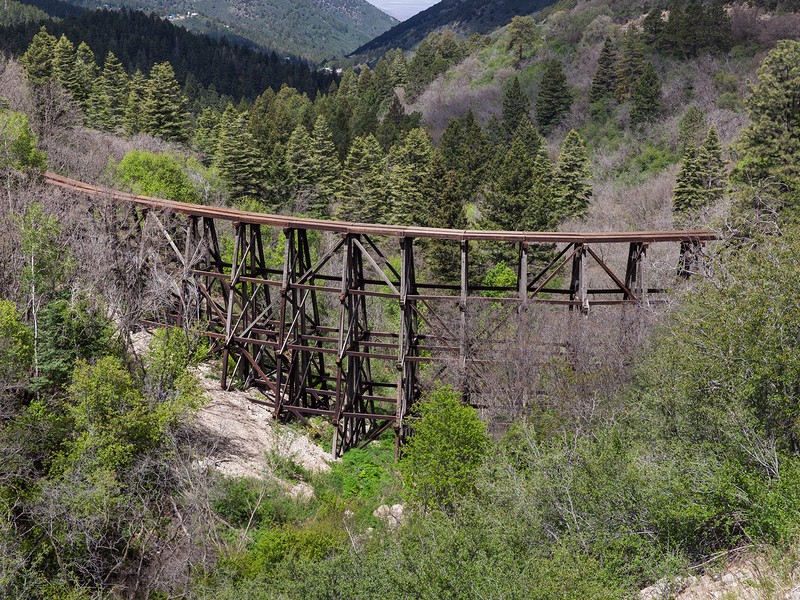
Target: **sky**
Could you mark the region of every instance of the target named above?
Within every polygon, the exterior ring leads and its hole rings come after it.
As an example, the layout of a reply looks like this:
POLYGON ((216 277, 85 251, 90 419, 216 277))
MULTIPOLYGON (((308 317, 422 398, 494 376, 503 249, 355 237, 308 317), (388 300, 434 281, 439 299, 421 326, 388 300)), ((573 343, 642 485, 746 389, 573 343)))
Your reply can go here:
POLYGON ((401 20, 405 20, 423 10, 439 2, 439 0, 367 0, 372 4, 376 6, 385 12, 401 20))

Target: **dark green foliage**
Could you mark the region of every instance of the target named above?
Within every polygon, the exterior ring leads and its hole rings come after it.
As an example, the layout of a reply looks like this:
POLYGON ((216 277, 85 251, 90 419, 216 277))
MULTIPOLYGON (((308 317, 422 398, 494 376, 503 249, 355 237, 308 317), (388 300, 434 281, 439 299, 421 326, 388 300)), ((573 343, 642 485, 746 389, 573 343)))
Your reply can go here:
POLYGON ((30 44, 21 59, 27 77, 32 83, 42 85, 53 75, 53 59, 55 47, 57 41, 55 37, 49 34, 43 25, 40 30, 34 35, 30 44))
POLYGON ((649 11, 642 22, 643 36, 643 42, 649 45, 656 44, 660 39, 665 27, 665 22, 662 15, 662 8, 654 8, 649 11))
POLYGON ((514 76, 504 92, 502 108, 502 120, 508 139, 512 136, 523 120, 530 120, 530 102, 527 96, 522 90, 517 76, 514 76))
POLYGON ((171 64, 166 62, 154 65, 150 72, 149 77, 145 86, 143 99, 141 105, 141 122, 143 131, 170 141, 183 141, 187 138, 188 130, 187 100, 182 91, 177 81, 171 64))
POLYGON ((743 132, 739 143, 743 160, 736 166, 735 176, 740 183, 756 185, 760 183, 772 187, 776 194, 789 204, 795 205, 800 202, 800 147, 797 142, 800 138, 800 113, 797 108, 800 103, 800 42, 787 40, 779 42, 763 62, 758 71, 758 80, 751 87, 751 92, 747 102, 751 123, 743 132))
POLYGON ((696 106, 694 105, 689 108, 679 124, 678 141, 679 148, 682 150, 691 145, 696 146, 700 145, 703 134, 706 130, 707 126, 703 112, 696 106))
POLYGON ((588 166, 588 160, 585 143, 579 134, 575 130, 571 130, 565 139, 560 152, 553 182, 556 210, 560 218, 575 217, 581 217, 586 213, 592 193, 591 176, 588 166))
POLYGON ((456 39, 455 32, 449 28, 439 32, 431 33, 420 43, 414 56, 408 63, 408 92, 413 96, 417 95, 431 82, 439 75, 443 73, 451 66, 461 61, 465 56, 465 46, 456 39))
POLYGON ((112 353, 115 345, 113 340, 114 328, 102 311, 102 307, 96 306, 84 295, 71 295, 65 292, 44 305, 39 312, 37 351, 39 375, 33 383, 38 388, 48 387, 55 390, 67 383, 78 360, 88 361, 112 353))
POLYGON ((630 28, 625 34, 623 41, 623 49, 617 62, 616 75, 617 88, 615 93, 618 99, 622 101, 627 100, 632 94, 636 84, 644 72, 645 67, 644 60, 644 51, 643 44, 639 35, 634 28, 630 28))
POLYGON ((446 388, 438 390, 418 406, 419 420, 413 424, 413 434, 405 447, 400 467, 409 500, 420 507, 430 509, 453 509, 456 503, 474 490, 474 477, 489 448, 489 441, 485 427, 472 407, 462 405, 458 393, 446 388))
POLYGON ((210 136, 216 134, 216 146, 214 158, 214 164, 227 187, 234 201, 247 197, 260 198, 263 194, 265 176, 264 161, 254 137, 247 126, 247 115, 239 113, 230 103, 220 118, 217 132, 212 131, 205 135, 210 136))
POLYGON ((372 223, 383 223, 388 221, 390 215, 386 195, 385 157, 379 143, 373 135, 362 138, 355 138, 343 168, 341 192, 341 204, 337 213, 338 217, 350 221, 372 223))
POLYGON ((730 19, 723 6, 715 2, 706 4, 692 0, 684 5, 676 3, 671 9, 665 23, 661 18, 659 9, 652 11, 645 20, 646 41, 662 51, 681 57, 693 57, 704 52, 719 53, 728 51, 734 43, 730 19), (654 12, 659 12, 657 20, 655 16, 651 17, 654 12))
MULTIPOLYGON (((336 78, 334 72, 312 71, 308 64, 300 60, 285 60, 284 56, 261 51, 225 40, 197 35, 175 25, 155 14, 147 14, 123 8, 119 10, 89 10, 60 21, 49 20, 0 27, 0 51, 21 55, 31 43, 31 40, 43 24, 59 38, 63 33, 76 45, 84 41, 100 56, 105 57, 110 50, 117 56, 130 74, 138 70, 147 72, 156 64, 171 60, 179 82, 186 82, 190 73, 203 89, 213 87, 217 93, 237 97, 255 98, 268 87, 277 91, 284 82, 314 97, 318 91, 327 90, 336 78)), ((56 40, 52 39, 42 45, 40 39, 30 59, 46 68, 38 73, 34 77, 47 79, 51 73, 52 48, 56 40)))
POLYGON ((292 134, 286 146, 286 167, 290 176, 291 192, 295 210, 306 211, 317 217, 325 217, 330 215, 331 205, 339 191, 339 182, 341 167, 325 117, 319 116, 316 121, 313 132, 309 134, 303 126, 298 126, 292 134))
MULTIPOLYGON (((472 196, 473 190, 471 178, 465 173, 448 169, 447 160, 443 157, 444 145, 441 151, 435 153, 431 174, 436 201, 431 208, 428 224, 432 227, 455 229, 464 229, 468 226, 464 206, 472 196)), ((431 240, 425 256, 427 266, 435 276, 443 280, 456 279, 460 273, 460 245, 451 241, 439 240, 431 240)))
POLYGON ((630 115, 631 125, 636 126, 655 121, 659 115, 660 116, 664 109, 661 97, 661 82, 651 63, 648 63, 643 73, 634 86, 633 90, 631 111, 630 115))
MULTIPOLYGON (((492 161, 491 147, 473 113, 470 109, 464 117, 451 119, 442 135, 440 148, 442 157, 447 170, 457 172, 463 183, 464 202, 470 201, 485 178, 488 167, 492 161)), ((523 119, 530 125, 530 118, 523 119)))
POLYGON ((610 38, 606 38, 599 57, 596 71, 592 81, 589 97, 592 103, 605 99, 614 97, 617 87, 617 72, 616 63, 617 59, 616 50, 613 42, 610 38))
POLYGON ((408 133, 403 143, 393 147, 389 153, 387 161, 387 186, 388 202, 391 213, 391 223, 405 226, 426 225, 430 214, 430 207, 433 200, 431 174, 433 150, 429 135, 423 129, 414 129, 408 133))
POLYGON ((543 74, 536 100, 536 118, 540 128, 545 134, 563 121, 564 117, 568 114, 572 104, 572 94, 568 87, 566 78, 561 61, 551 61, 546 66, 543 74))
POLYGON ((113 53, 109 52, 105 60, 101 77, 95 80, 92 94, 91 119, 94 126, 105 130, 114 132, 123 128, 125 113, 128 97, 128 77, 122 64, 113 53))
POLYGON ((676 212, 682 213, 706 205, 705 196, 704 179, 701 167, 698 161, 698 152, 696 146, 689 145, 685 148, 680 170, 677 174, 673 200, 673 207, 676 212))
POLYGON ((712 125, 709 130, 698 153, 698 163, 703 176, 706 193, 706 203, 711 204, 721 199, 725 191, 727 174, 725 168, 725 162, 723 158, 723 150, 718 135, 716 127, 712 125))
POLYGON ((414 128, 419 128, 421 124, 421 114, 416 112, 410 115, 406 114, 405 109, 397 96, 393 94, 392 100, 386 113, 380 123, 375 134, 383 149, 387 151, 394 145, 402 141, 406 134, 414 128))
POLYGON ((516 54, 517 63, 521 62, 536 40, 536 24, 533 18, 525 16, 514 16, 507 28, 509 37, 508 49, 516 54))

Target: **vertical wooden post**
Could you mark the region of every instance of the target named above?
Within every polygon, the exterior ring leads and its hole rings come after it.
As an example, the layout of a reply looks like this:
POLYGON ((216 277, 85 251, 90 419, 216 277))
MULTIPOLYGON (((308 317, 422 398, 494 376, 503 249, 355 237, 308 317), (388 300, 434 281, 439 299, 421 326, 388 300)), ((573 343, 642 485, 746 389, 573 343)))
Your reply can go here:
POLYGON ((459 370, 460 384, 463 402, 468 402, 469 394, 467 379, 467 359, 469 352, 469 347, 467 325, 468 274, 468 260, 469 242, 463 239, 460 244, 461 263, 460 284, 460 298, 459 302, 460 316, 459 370))
MULTIPOLYGON (((282 348, 286 340, 287 297, 289 292, 290 278, 290 271, 293 267, 294 250, 294 229, 288 228, 284 230, 285 242, 284 262, 282 274, 282 280, 280 292, 281 296, 279 312, 278 327, 278 349, 282 348)), ((280 417, 282 411, 284 392, 282 388, 283 370, 285 359, 286 357, 279 350, 276 354, 276 393, 274 415, 276 419, 280 417)))

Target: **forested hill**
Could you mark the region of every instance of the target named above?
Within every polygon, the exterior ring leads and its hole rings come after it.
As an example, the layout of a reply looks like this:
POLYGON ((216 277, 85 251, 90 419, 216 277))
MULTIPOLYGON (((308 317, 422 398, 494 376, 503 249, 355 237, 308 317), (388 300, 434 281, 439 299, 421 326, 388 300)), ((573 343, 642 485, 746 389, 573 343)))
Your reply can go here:
POLYGON ((466 34, 476 32, 485 34, 500 26, 507 24, 515 15, 527 15, 554 4, 556 0, 496 0, 492 2, 486 2, 482 0, 444 0, 396 26, 355 50, 351 55, 360 55, 364 54, 377 56, 392 48, 410 49, 431 33, 447 26, 466 34))
MULTIPOLYGON (((391 28, 398 21, 364 0, 175 0, 168 2, 161 0, 108 0, 101 5, 113 9, 122 7, 154 13, 163 18, 168 18, 194 32, 208 34, 214 37, 229 37, 233 35, 283 54, 297 55, 309 60, 318 61, 348 53, 360 45, 391 28)), ((101 4, 93 0, 68 0, 70 4, 92 9, 101 4)))
MULTIPOLYGON (((179 82, 206 87, 212 86, 218 93, 236 98, 253 98, 268 88, 277 90, 285 83, 313 97, 321 90, 326 91, 335 77, 332 73, 315 71, 302 60, 288 60, 274 52, 268 53, 222 39, 213 39, 208 36, 195 34, 158 17, 127 9, 118 10, 83 11, 66 19, 43 18, 23 20, 6 19, 0 22, 0 51, 14 55, 21 55, 28 46, 34 34, 44 25, 51 34, 60 37, 63 33, 76 45, 82 41, 86 42, 96 54, 96 59, 102 61, 110 50, 116 55, 129 73, 139 70, 146 73, 155 64, 166 61, 172 63, 179 82)), ((9 12, 20 5, 15 2, 8 2, 9 12)), ((47 6, 59 8, 50 1, 47 6)))

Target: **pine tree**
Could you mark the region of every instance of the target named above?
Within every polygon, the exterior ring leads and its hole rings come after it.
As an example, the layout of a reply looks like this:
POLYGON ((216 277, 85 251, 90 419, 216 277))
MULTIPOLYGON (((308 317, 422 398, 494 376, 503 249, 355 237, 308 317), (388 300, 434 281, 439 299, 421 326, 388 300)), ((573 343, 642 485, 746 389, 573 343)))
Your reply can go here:
POLYGON ((631 28, 626 33, 623 39, 623 48, 617 64, 616 79, 617 83, 616 94, 618 100, 623 101, 627 100, 633 92, 636 83, 642 75, 645 69, 644 58, 644 51, 642 45, 641 39, 637 32, 631 28))
MULTIPOLYGON (((451 119, 442 135, 440 150, 441 157, 444 162, 446 170, 456 172, 462 179, 460 184, 469 199, 476 193, 484 178, 492 157, 491 149, 488 141, 473 113, 470 109, 464 117, 451 119)), ((529 119, 523 119, 522 123, 533 129, 529 119)))
POLYGON ((522 120, 526 119, 530 121, 530 102, 527 96, 522 90, 517 76, 515 76, 507 87, 504 93, 502 107, 502 119, 507 139, 510 139, 522 120))
MULTIPOLYGON (((431 180, 436 202, 432 205, 428 223, 431 227, 455 229, 465 229, 467 225, 465 202, 469 197, 469 183, 462 174, 452 170, 448 170, 444 159, 439 152, 434 152, 431 170, 431 180)), ((427 266, 436 277, 443 280, 457 280, 460 272, 460 245, 451 241, 435 239, 429 242, 425 255, 427 266)))
POLYGON ((528 192, 528 199, 523 217, 525 230, 538 231, 549 231, 558 224, 559 217, 557 213, 554 187, 555 173, 554 166, 549 157, 545 146, 541 145, 535 154, 532 171, 532 184, 528 192))
POLYGON ((631 124, 635 126, 645 123, 652 122, 663 112, 663 104, 661 98, 661 82, 651 63, 648 63, 643 74, 635 86, 633 92, 631 112, 630 116, 631 124))
POLYGON ((82 108, 85 112, 89 112, 93 93, 98 75, 98 68, 94 54, 90 47, 85 42, 81 42, 78 46, 76 51, 75 62, 73 68, 73 77, 75 84, 74 89, 70 89, 74 99, 82 108))
POLYGON ((125 110, 123 122, 123 128, 126 134, 130 136, 136 135, 144 130, 144 124, 142 118, 142 107, 146 93, 147 81, 143 74, 137 70, 130 79, 128 95, 125 105, 125 110))
POLYGON ((536 28, 535 21, 529 16, 514 16, 507 28, 507 32, 509 36, 507 48, 516 54, 518 64, 522 61, 527 51, 534 43, 536 39, 536 28))
POLYGON ((169 61, 153 65, 145 89, 144 97, 141 106, 141 122, 143 131, 152 135, 171 141, 184 141, 188 133, 188 115, 186 111, 187 101, 175 77, 174 71, 169 61))
POLYGON ((602 49, 598 59, 598 64, 592 82, 590 93, 590 101, 593 103, 608 98, 613 98, 617 87, 616 70, 617 53, 611 38, 606 38, 602 49))
POLYGON ((388 200, 392 214, 391 223, 410 226, 425 225, 430 214, 430 207, 433 200, 430 177, 431 163, 433 152, 432 144, 429 135, 422 129, 417 128, 409 132, 403 143, 394 146, 389 153, 387 165, 387 184, 388 200))
POLYGON ((128 96, 128 76, 122 64, 113 52, 109 51, 104 62, 102 77, 103 85, 109 101, 103 108, 104 115, 112 131, 116 131, 123 127, 125 108, 128 96))
POLYGON ((372 134, 354 140, 344 166, 340 196, 341 203, 336 217, 349 221, 371 223, 385 223, 389 221, 389 208, 387 204, 386 189, 385 158, 380 144, 372 134))
POLYGON ((723 150, 718 135, 716 127, 712 124, 697 154, 698 167, 702 176, 705 193, 705 204, 712 204, 722 199, 726 187, 725 183, 726 177, 723 150))
POLYGON ((656 46, 660 45, 661 41, 661 37, 665 27, 665 23, 662 17, 662 11, 659 7, 649 11, 642 23, 643 33, 643 40, 647 45, 656 46))
POLYGON ((396 49, 389 68, 389 76, 393 88, 405 88, 408 84, 409 75, 408 72, 408 64, 405 55, 401 49, 396 49))
POLYGON ((678 144, 682 152, 687 147, 691 145, 696 147, 701 142, 700 137, 706 129, 706 121, 703 113, 698 107, 693 105, 689 108, 679 124, 678 144))
POLYGON ((590 199, 592 195, 591 176, 588 166, 588 158, 584 140, 575 130, 571 130, 563 142, 555 172, 553 185, 554 191, 554 201, 556 205, 556 212, 560 218, 569 218, 582 217, 587 212, 590 199))
POLYGON ((407 132, 414 128, 419 126, 419 112, 412 115, 407 115, 404 108, 397 95, 393 95, 392 100, 386 114, 377 129, 376 136, 384 149, 387 150, 403 139, 407 132))
POLYGON ((74 45, 63 33, 55 45, 53 52, 53 76, 63 87, 71 92, 78 87, 75 79, 75 75, 74 66, 76 58, 74 45))
POLYGON ((316 120, 311 136, 312 149, 315 166, 316 176, 314 195, 310 202, 311 213, 316 216, 323 217, 330 216, 332 204, 339 191, 339 185, 341 173, 341 166, 328 124, 324 117, 319 116, 316 120))
POLYGON ((798 109, 800 105, 800 74, 797 69, 800 64, 800 40, 781 40, 763 61, 758 71, 756 84, 751 85, 751 92, 746 102, 750 117, 750 124, 742 134, 740 142, 742 161, 736 168, 735 176, 738 181, 747 184, 762 182, 771 184, 785 201, 800 206, 800 121, 798 109))
POLYGON ((560 61, 551 61, 545 68, 536 101, 536 116, 539 126, 543 133, 547 133, 560 123, 570 110, 572 103, 572 95, 568 87, 565 73, 560 61))
MULTIPOLYGON (((221 119, 222 115, 215 107, 206 107, 197 118, 193 140, 193 146, 200 152, 207 157, 211 157, 215 156, 217 149, 220 131, 221 119)), ((250 131, 252 136, 252 129, 248 128, 250 131)))
POLYGON ((528 197, 528 193, 534 185, 534 157, 526 146, 525 140, 520 136, 515 136, 508 151, 504 155, 487 190, 483 207, 483 215, 488 229, 509 230, 520 230, 524 228, 522 217, 526 210, 528 197))
POLYGON ((706 204, 706 192, 704 178, 698 159, 698 149, 690 144, 685 150, 680 168, 677 175, 673 199, 673 210, 678 213, 687 213, 706 204))
POLYGON ((226 184, 232 198, 237 200, 245 198, 259 198, 263 195, 265 174, 263 158, 260 154, 257 144, 247 125, 247 115, 239 112, 230 103, 226 108, 219 122, 216 151, 213 164, 226 184))
POLYGON ((21 60, 27 78, 33 83, 37 85, 41 85, 47 82, 53 74, 53 57, 55 46, 57 42, 56 38, 48 33, 43 25, 37 34, 35 34, 30 45, 22 57, 21 60))

